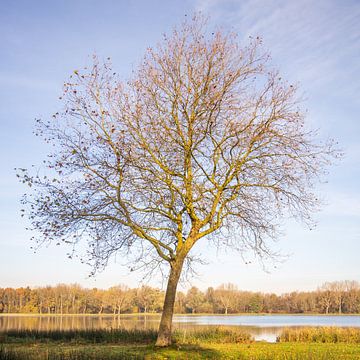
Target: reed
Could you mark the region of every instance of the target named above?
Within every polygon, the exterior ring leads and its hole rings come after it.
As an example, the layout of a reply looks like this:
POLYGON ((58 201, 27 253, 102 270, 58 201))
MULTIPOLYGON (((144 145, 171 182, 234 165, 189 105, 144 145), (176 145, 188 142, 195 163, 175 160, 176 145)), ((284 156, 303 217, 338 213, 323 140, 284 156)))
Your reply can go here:
POLYGON ((119 350, 116 354, 106 353, 102 353, 99 357, 99 354, 95 353, 89 353, 88 351, 80 350, 52 350, 39 353, 38 352, 30 351, 27 349, 17 349, 5 347, 0 345, 0 360, 100 360, 98 359, 107 360, 116 360, 120 359, 127 360, 138 360, 143 359, 143 356, 134 354, 129 354, 125 352, 119 352, 119 350))
MULTIPOLYGON (((20 356, 15 350, 6 348, 2 345, 0 345, 0 360, 16 360, 21 359, 20 356)), ((26 356, 22 358, 25 360, 27 360, 26 356)))
POLYGON ((245 343, 249 343, 254 342, 253 337, 248 333, 236 328, 231 329, 222 327, 212 327, 214 328, 185 331, 187 330, 176 330, 173 335, 174 343, 193 344, 207 343, 218 344, 232 343, 234 344, 245 343))
POLYGON ((351 328, 329 327, 306 327, 304 328, 290 328, 284 329, 282 333, 277 338, 277 342, 304 342, 327 343, 339 343, 360 344, 360 328, 351 328))
POLYGON ((157 331, 153 330, 143 330, 133 329, 129 330, 125 329, 103 329, 81 330, 51 330, 47 331, 39 330, 10 330, 0 334, 0 339, 3 342, 19 341, 19 340, 27 342, 44 342, 55 341, 81 343, 85 342, 90 343, 150 343, 155 341, 157 336, 157 331))

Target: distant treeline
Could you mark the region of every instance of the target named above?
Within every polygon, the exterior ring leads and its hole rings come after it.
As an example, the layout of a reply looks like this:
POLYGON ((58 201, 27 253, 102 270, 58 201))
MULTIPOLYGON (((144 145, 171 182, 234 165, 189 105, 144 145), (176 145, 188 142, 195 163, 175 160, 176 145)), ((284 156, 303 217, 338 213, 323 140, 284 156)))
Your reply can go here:
MULTIPOLYGON (((307 292, 294 292, 278 295, 271 293, 252 292, 239 290, 234 284, 224 284, 216 288, 210 287, 204 292, 195 287, 190 288, 186 293, 178 291, 176 300, 175 313, 212 313, 216 314, 241 313, 347 313, 360 313, 360 284, 356 281, 326 282, 315 291, 307 292)), ((132 288, 122 285, 112 287, 106 290, 94 288, 88 289, 76 284, 69 285, 59 284, 60 285, 34 288, 0 288, 0 313, 11 313, 86 314, 117 314, 126 313, 161 312, 164 298, 164 291, 147 286, 132 288)))

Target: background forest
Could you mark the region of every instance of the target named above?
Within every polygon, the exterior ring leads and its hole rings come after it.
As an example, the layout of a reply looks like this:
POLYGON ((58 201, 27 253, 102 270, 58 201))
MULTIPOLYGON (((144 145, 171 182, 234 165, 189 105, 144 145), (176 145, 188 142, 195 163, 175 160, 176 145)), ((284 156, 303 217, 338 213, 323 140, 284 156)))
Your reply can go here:
MULTIPOLYGON (((319 313, 324 314, 333 313, 356 314, 360 313, 360 282, 346 280, 347 281, 326 282, 315 291, 305 292, 292 292, 279 295, 272 293, 253 292, 240 290, 233 284, 223 284, 217 288, 209 287, 204 291, 192 286, 186 293, 178 290, 175 305, 175 313, 202 313, 219 314, 242 313, 319 313)), ((77 284, 65 285, 60 285, 32 288, 28 287, 12 288, 0 288, 0 313, 79 314, 111 314, 134 313, 161 313, 164 299, 164 291, 144 285, 138 288, 130 288, 124 285, 114 286, 106 290, 94 288, 92 289, 84 288, 77 284)))

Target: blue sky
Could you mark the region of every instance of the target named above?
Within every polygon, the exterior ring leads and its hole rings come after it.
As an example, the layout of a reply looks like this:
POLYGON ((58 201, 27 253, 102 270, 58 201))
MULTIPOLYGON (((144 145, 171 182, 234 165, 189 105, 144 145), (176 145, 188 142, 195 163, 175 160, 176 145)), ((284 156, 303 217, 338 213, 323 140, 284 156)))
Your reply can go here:
MULTIPOLYGON (((73 70, 89 63, 91 55, 95 52, 101 57, 111 56, 116 71, 126 77, 139 61, 147 46, 157 44, 163 34, 196 10, 210 16, 210 27, 220 27, 238 32, 240 39, 260 35, 272 55, 273 62, 289 81, 298 82, 308 111, 307 119, 311 126, 320 129, 320 137, 334 137, 345 151, 345 158, 330 170, 327 184, 322 184, 317 188, 327 204, 315 218, 319 226, 311 232, 304 226, 290 222, 285 222, 283 235, 273 247, 290 256, 275 268, 268 262, 266 273, 257 261, 246 266, 237 254, 209 248, 201 242, 194 251, 203 255, 208 264, 197 267, 198 276, 192 279, 192 284, 203 288, 229 282, 237 284, 240 289, 282 292, 300 289, 314 289, 324 281, 351 279, 360 281, 360 118, 360 1, 323 0, 313 1, 256 0, 136 1, 20 1, 1 0, 0 15, 0 40, 1 44, 0 75, 0 287, 50 284, 76 282, 88 287, 107 287, 121 282, 136 287, 141 278, 140 274, 129 274, 119 259, 114 259, 106 270, 94 279, 87 278, 90 269, 66 257, 67 249, 51 246, 42 248, 35 254, 31 251, 30 234, 25 231, 26 221, 20 217, 20 196, 27 189, 17 183, 14 168, 40 164, 46 153, 46 148, 32 133, 35 117, 47 118, 61 106, 58 99, 63 82, 73 70)), ((153 279, 151 285, 161 285, 160 279, 153 279)))

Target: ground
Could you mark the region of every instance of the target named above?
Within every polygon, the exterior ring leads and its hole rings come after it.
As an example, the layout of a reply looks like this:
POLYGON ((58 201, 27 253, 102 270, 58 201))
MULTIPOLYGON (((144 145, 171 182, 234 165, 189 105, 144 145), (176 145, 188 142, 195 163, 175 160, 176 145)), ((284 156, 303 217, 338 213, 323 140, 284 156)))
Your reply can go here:
POLYGON ((294 343, 277 343, 273 344, 258 342, 249 344, 221 344, 187 345, 175 345, 169 348, 161 349, 155 348, 154 345, 118 345, 100 344, 102 345, 52 343, 28 344, 4 344, 5 347, 11 347, 14 353, 14 357, 5 357, 0 355, 0 359, 32 359, 67 359, 71 360, 100 359, 143 359, 150 360, 181 359, 213 359, 276 360, 338 360, 347 359, 351 360, 360 359, 360 346, 356 344, 350 344, 294 343), (16 357, 17 352, 21 357, 16 357))

